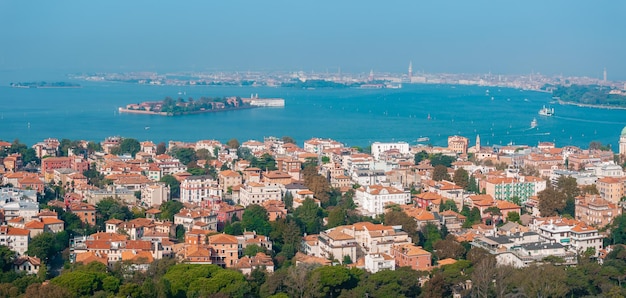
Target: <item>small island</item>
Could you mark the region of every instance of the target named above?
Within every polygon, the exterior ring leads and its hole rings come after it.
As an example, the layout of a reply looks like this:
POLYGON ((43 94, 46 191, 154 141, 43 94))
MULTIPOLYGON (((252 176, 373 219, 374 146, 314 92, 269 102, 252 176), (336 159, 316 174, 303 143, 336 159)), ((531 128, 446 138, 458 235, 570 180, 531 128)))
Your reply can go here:
POLYGON ((181 97, 175 99, 168 97, 161 101, 150 101, 134 104, 130 104, 125 107, 121 107, 117 110, 121 113, 146 114, 152 115, 173 116, 196 114, 225 111, 247 109, 259 107, 284 107, 284 99, 278 98, 258 98, 258 95, 254 95, 249 98, 233 97, 202 97, 198 99, 189 98, 185 99, 181 97))
POLYGON ((82 86, 80 85, 75 83, 65 82, 50 82, 40 81, 38 82, 26 82, 10 83, 10 86, 16 88, 79 88, 82 86))

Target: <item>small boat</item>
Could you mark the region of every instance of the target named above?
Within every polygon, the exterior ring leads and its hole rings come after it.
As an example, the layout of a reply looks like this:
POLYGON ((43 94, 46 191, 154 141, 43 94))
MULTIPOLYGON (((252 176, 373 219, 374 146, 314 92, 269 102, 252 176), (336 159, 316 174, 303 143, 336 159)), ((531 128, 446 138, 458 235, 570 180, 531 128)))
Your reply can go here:
POLYGON ((150 129, 150 126, 147 126, 143 129, 148 130, 150 129))
POLYGON ((531 122, 530 124, 530 128, 534 128, 537 127, 537 121, 535 117, 531 122))
POLYGON ((428 142, 430 140, 429 137, 421 137, 417 139, 417 142, 428 142))
POLYGON ((430 112, 427 117, 427 120, 431 120, 431 117, 430 112))

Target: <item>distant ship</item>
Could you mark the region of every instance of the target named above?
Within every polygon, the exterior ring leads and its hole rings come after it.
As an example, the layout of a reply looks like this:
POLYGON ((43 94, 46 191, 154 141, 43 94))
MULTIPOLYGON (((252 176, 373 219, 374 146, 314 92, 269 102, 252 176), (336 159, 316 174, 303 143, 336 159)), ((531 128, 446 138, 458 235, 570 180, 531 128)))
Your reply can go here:
POLYGON ((541 110, 539 110, 538 114, 544 116, 553 116, 554 114, 554 108, 547 108, 546 109, 545 104, 541 110))
POLYGON ((533 118, 533 119, 530 124, 531 129, 536 127, 537 126, 537 122, 536 118, 533 118))
POLYGON ((430 140, 429 137, 421 137, 417 139, 417 142, 428 142, 430 140))

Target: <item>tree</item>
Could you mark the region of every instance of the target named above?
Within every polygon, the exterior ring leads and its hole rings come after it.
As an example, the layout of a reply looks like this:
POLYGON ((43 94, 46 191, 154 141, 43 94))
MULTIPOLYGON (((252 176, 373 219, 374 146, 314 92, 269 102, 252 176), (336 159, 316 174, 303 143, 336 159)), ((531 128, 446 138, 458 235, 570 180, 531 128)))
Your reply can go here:
POLYGON ((110 219, 114 219, 125 220, 133 218, 133 214, 128 207, 122 204, 121 201, 112 197, 106 197, 96 204, 97 218, 97 224, 100 228, 104 229, 104 222, 110 219))
POLYGON ((295 138, 294 140, 292 137, 288 136, 284 136, 280 139, 284 142, 282 143, 287 143, 296 144, 295 138))
POLYGON ((328 213, 328 223, 325 228, 331 228, 347 224, 347 213, 345 209, 338 206, 333 207, 328 213))
POLYGON ((422 229, 421 232, 420 243, 424 248, 426 250, 432 252, 434 249, 434 245, 437 241, 441 240, 441 235, 437 226, 431 223, 427 223, 422 229))
POLYGON ((441 154, 442 153, 438 153, 430 156, 431 164, 433 166, 442 165, 446 167, 451 167, 452 163, 457 159, 453 157, 441 154))
POLYGON ((344 290, 349 290, 355 287, 358 281, 357 277, 347 268, 339 266, 323 266, 317 268, 312 271, 309 280, 310 287, 308 287, 308 295, 304 295, 311 297, 336 297, 344 290))
POLYGON ((159 155, 164 154, 166 151, 166 144, 163 142, 161 142, 157 144, 156 149, 156 154, 159 155))
POLYGON ((415 297, 419 296, 421 289, 419 283, 417 282, 423 274, 408 267, 401 267, 394 270, 383 270, 373 274, 361 276, 357 287, 348 292, 345 292, 347 297, 415 297))
POLYGON ((240 144, 238 140, 233 138, 234 139, 230 139, 227 143, 227 146, 232 149, 236 149, 235 150, 239 148, 240 144))
POLYGON ((167 184, 170 188, 171 197, 174 198, 179 198, 180 194, 180 183, 174 176, 170 175, 166 175, 160 178, 159 182, 163 182, 167 184))
POLYGON ((557 215, 560 211, 564 209, 566 205, 566 198, 564 194, 550 187, 538 193, 538 197, 539 203, 538 207, 541 214, 544 217, 557 215))
POLYGON ((15 252, 11 251, 8 247, 4 245, 0 245, 0 268, 2 272, 6 272, 12 270, 13 262, 15 258, 15 252))
POLYGON ((251 231, 255 231, 261 235, 270 235, 271 227, 266 209, 259 205, 254 204, 247 206, 243 214, 241 223, 244 229, 251 231))
POLYGON ((438 258, 441 259, 449 258, 458 259, 462 257, 466 252, 465 248, 458 242, 456 240, 454 235, 448 235, 444 240, 440 240, 434 243, 433 247, 438 258))
POLYGON ((458 212, 458 208, 453 200, 447 199, 444 203, 440 205, 440 209, 439 211, 451 210, 455 212, 458 212))
POLYGON ((557 187, 556 185, 557 190, 565 195, 566 199, 574 199, 578 196, 580 195, 580 189, 579 189, 577 184, 576 179, 570 176, 560 176, 557 181, 557 187))
POLYGON ((595 184, 590 184, 592 185, 586 185, 582 186, 581 190, 581 194, 584 195, 598 195, 600 194, 595 184))
POLYGON ((291 209, 293 206, 293 196, 291 192, 286 192, 284 196, 283 197, 283 201, 287 209, 291 209))
POLYGON ((297 220, 301 222, 301 226, 303 227, 305 232, 309 234, 317 234, 321 230, 322 224, 322 209, 316 204, 314 200, 310 198, 306 198, 301 206, 298 207, 294 212, 294 216, 297 220))
POLYGON ((44 232, 32 238, 28 245, 28 249, 26 252, 27 255, 37 257, 47 263, 54 255, 57 251, 55 249, 55 235, 49 232, 44 232))
POLYGON ((469 179, 468 188, 467 186, 466 190, 473 193, 478 193, 480 192, 478 184, 476 178, 475 179, 474 175, 471 175, 469 179))
POLYGON ((314 197, 321 201, 322 206, 326 207, 330 205, 329 203, 330 197, 329 192, 331 191, 330 184, 326 178, 321 175, 317 173, 317 169, 312 166, 306 166, 302 172, 303 177, 305 186, 314 193, 314 197))
POLYGON ((247 256, 255 256, 258 252, 266 253, 266 250, 262 247, 258 245, 254 244, 248 244, 245 248, 243 254, 247 256))
POLYGON ((160 218, 164 220, 168 220, 173 222, 174 215, 180 212, 180 211, 183 207, 183 204, 179 201, 174 201, 170 200, 163 203, 159 208, 161 212, 160 217, 160 218))
POLYGON ((128 153, 134 158, 135 154, 141 150, 141 146, 139 142, 135 139, 131 138, 124 138, 120 143, 119 147, 120 151, 121 154, 128 153))
POLYGON ((194 149, 192 148, 183 148, 175 147, 170 150, 173 157, 174 157, 180 160, 180 162, 186 165, 192 163, 196 163, 197 161, 196 153, 194 149))
POLYGON ((428 159, 428 153, 425 151, 423 150, 415 154, 414 158, 414 162, 416 165, 420 163, 422 161, 428 159))
POLYGON ((416 221, 405 213, 401 211, 390 211, 385 214, 384 219, 384 224, 388 226, 401 225, 404 231, 412 237, 414 242, 418 242, 419 240, 418 229, 416 221))
POLYGON ((469 185, 469 174, 464 168, 460 167, 454 172, 453 182, 457 185, 465 189, 467 189, 469 185))
POLYGON ((54 284, 48 284, 44 285, 39 283, 35 283, 28 286, 25 291, 24 297, 35 298, 63 298, 70 297, 71 293, 67 290, 54 284))
POLYGON ((448 169, 446 166, 442 165, 438 165, 434 167, 433 171, 433 175, 432 179, 436 181, 440 181, 444 180, 449 181, 451 180, 449 175, 448 173, 448 169))
POLYGON ((506 219, 509 222, 515 222, 520 223, 520 216, 518 212, 508 212, 506 219))

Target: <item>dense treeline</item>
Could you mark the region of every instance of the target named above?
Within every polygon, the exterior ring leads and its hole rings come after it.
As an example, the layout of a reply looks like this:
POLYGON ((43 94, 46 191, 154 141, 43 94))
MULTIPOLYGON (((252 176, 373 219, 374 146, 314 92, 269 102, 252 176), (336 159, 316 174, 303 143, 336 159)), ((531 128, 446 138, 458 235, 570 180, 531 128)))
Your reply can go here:
POLYGON ((616 94, 609 94, 610 88, 596 85, 573 85, 569 86, 557 86, 553 91, 553 96, 560 98, 563 102, 568 102, 584 104, 600 105, 619 106, 626 106, 626 97, 616 94))

